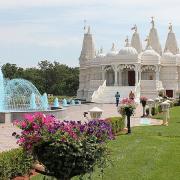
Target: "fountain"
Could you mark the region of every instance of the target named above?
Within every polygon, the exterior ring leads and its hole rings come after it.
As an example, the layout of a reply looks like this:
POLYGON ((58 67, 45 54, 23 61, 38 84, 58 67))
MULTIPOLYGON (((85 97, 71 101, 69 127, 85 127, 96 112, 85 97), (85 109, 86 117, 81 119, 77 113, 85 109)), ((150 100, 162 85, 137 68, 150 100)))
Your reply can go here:
POLYGON ((63 99, 62 103, 63 107, 67 107, 68 106, 67 101, 66 99, 63 99))
POLYGON ((44 93, 42 97, 41 98, 41 105, 44 110, 47 110, 49 107, 48 100, 47 93, 44 93))
POLYGON ((0 122, 11 122, 16 119, 22 120, 24 114, 37 112, 41 112, 45 114, 51 114, 55 116, 57 118, 62 119, 62 111, 65 109, 61 109, 51 110, 49 107, 47 94, 45 92, 42 97, 38 90, 31 82, 24 79, 16 79, 8 80, 4 79, 3 74, 1 68, 0 71, 0 122))
POLYGON ((31 94, 30 103, 30 108, 31 110, 35 110, 37 108, 36 103, 36 98, 34 93, 31 94))
POLYGON ((0 71, 0 111, 4 110, 4 80, 3 75, 1 69, 0 71))
POLYGON ((54 100, 54 106, 52 107, 59 108, 59 102, 57 96, 54 100))
POLYGON ((74 107, 75 103, 74 98, 71 102, 71 106, 72 104, 74 107))

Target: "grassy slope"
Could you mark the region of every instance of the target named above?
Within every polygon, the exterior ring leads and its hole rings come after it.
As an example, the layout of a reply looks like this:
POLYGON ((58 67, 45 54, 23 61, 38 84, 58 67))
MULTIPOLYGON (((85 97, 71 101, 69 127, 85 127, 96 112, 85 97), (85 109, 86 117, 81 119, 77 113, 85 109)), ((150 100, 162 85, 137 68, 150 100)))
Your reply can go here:
MULTIPOLYGON (((164 126, 154 126, 136 127, 132 129, 132 135, 122 135, 118 137, 115 141, 110 142, 109 146, 112 150, 111 158, 113 162, 113 166, 109 166, 105 171, 104 180, 170 180, 180 180, 180 107, 172 108, 170 113, 171 119, 168 127, 164 126)), ((92 180, 99 180, 98 171, 96 171, 93 175, 92 180)), ((39 180, 43 178, 37 178, 33 178, 33 180, 39 180)))

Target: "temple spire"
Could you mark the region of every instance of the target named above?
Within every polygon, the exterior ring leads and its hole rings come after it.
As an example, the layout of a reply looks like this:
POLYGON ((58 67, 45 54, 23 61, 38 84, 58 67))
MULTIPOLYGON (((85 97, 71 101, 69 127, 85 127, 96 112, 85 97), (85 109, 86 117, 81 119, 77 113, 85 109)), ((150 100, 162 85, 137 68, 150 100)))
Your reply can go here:
POLYGON ((130 46, 128 36, 127 36, 125 40, 125 44, 126 42, 125 47, 129 47, 130 46))
POLYGON ((151 48, 150 44, 150 40, 148 35, 147 38, 146 37, 145 42, 147 42, 146 47, 146 49, 151 48))
POLYGON ((95 48, 92 35, 90 30, 90 26, 88 26, 88 30, 86 30, 86 24, 84 27, 84 32, 85 30, 84 34, 83 43, 81 52, 79 60, 80 60, 80 62, 93 59, 94 57, 95 59, 95 55, 96 53, 95 48))
POLYGON ((155 27, 154 17, 151 17, 152 21, 151 19, 152 28, 150 30, 149 35, 149 39, 150 45, 157 53, 162 54, 162 49, 160 44, 158 35, 157 30, 155 27))
POLYGON ((175 54, 179 53, 179 49, 177 43, 176 37, 174 31, 173 33, 173 28, 171 23, 169 23, 169 28, 168 26, 169 31, 165 45, 164 52, 166 52, 168 50, 174 54, 175 54))
POLYGON ((112 43, 112 46, 111 51, 115 51, 115 43, 112 43))
POLYGON ((151 17, 152 21, 151 19, 152 28, 156 27, 155 26, 154 17, 153 16, 151 17))
POLYGON ((91 29, 89 25, 88 28, 87 34, 91 34, 91 29))
POLYGON ((139 34, 137 31, 137 26, 135 25, 130 29, 133 30, 134 30, 134 32, 131 39, 131 46, 135 48, 139 54, 142 50, 142 45, 139 34))

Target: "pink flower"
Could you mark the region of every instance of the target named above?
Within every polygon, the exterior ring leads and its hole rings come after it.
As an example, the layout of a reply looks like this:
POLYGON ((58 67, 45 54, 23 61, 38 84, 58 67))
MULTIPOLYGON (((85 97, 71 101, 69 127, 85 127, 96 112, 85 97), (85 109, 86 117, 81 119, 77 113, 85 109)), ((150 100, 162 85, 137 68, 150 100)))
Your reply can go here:
POLYGON ((24 118, 30 122, 31 124, 34 120, 34 118, 33 114, 26 114, 25 113, 24 118))
POLYGON ((27 123, 24 121, 22 121, 21 124, 21 126, 23 129, 27 127, 27 123))
POLYGON ((16 142, 19 144, 20 143, 21 144, 25 142, 25 138, 24 137, 20 137, 22 138, 18 138, 20 139, 16 142))

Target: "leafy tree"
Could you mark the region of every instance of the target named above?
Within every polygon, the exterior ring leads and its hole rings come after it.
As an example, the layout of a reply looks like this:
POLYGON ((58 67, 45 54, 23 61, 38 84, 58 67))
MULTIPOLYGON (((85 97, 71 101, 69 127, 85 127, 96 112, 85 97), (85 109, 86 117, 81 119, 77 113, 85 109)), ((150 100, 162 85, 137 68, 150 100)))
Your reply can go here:
POLYGON ((50 94, 59 95, 65 95, 72 96, 76 95, 77 90, 79 85, 79 68, 75 67, 76 68, 68 67, 68 66, 55 61, 55 62, 52 63, 46 60, 38 62, 38 67, 32 68, 27 68, 25 69, 21 67, 17 67, 17 65, 8 63, 3 65, 2 70, 5 77, 10 79, 17 78, 23 78, 28 80, 32 82, 37 88, 41 93, 46 92, 50 94))

